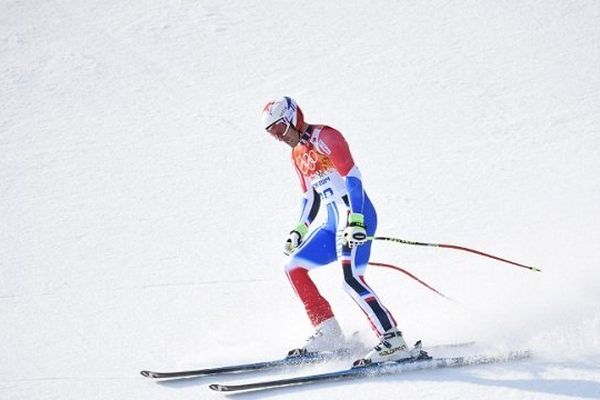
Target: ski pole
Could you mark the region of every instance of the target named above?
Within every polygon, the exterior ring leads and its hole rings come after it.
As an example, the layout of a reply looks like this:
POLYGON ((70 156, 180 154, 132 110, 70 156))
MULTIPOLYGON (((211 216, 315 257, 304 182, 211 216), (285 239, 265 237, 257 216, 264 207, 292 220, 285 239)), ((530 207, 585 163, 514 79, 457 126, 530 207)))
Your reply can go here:
POLYGON ((383 267, 393 269, 403 273, 435 293, 444 298, 451 301, 455 301, 454 300, 445 295, 423 281, 411 273, 404 269, 400 267, 389 264, 376 262, 370 262, 367 264, 374 266, 383 267))
POLYGON ((541 269, 512 261, 502 258, 480 251, 460 246, 449 244, 445 244, 431 243, 411 241, 397 238, 386 237, 376 236, 372 236, 367 238, 369 240, 376 240, 389 241, 408 245, 423 246, 443 248, 453 249, 458 250, 469 252, 490 258, 510 264, 523 268, 538 272, 541 272, 541 269))

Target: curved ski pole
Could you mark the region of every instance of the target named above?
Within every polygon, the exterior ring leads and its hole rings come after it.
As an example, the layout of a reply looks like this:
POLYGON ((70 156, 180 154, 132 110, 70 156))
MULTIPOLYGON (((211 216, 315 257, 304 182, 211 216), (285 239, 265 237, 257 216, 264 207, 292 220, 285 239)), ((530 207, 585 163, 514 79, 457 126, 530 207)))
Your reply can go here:
POLYGON ((423 281, 411 273, 400 267, 388 264, 376 262, 370 262, 367 264, 374 266, 383 267, 393 269, 401 272, 405 274, 411 278, 435 293, 444 298, 451 301, 455 301, 453 299, 445 295, 423 281))
POLYGON ((446 248, 465 251, 469 252, 490 258, 510 264, 537 272, 541 272, 541 269, 512 261, 502 258, 486 253, 476 250, 465 247, 455 245, 447 244, 442 244, 410 241, 402 239, 396 238, 376 236, 372 236, 367 238, 369 240, 376 240, 389 241, 403 244, 419 246, 426 246, 431 247, 446 248))

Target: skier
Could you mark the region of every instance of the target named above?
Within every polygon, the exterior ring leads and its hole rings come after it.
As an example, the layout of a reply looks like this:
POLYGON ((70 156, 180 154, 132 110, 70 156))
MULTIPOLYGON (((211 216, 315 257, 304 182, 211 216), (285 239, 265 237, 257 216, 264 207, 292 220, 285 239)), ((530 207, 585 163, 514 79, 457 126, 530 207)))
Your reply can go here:
POLYGON ((303 192, 300 217, 295 227, 289 234, 284 246, 284 252, 291 258, 284 268, 290 282, 305 308, 310 321, 316 330, 303 347, 307 352, 340 350, 345 344, 345 339, 328 301, 321 295, 309 275, 310 270, 340 260, 344 278, 344 288, 367 316, 373 329, 379 338, 379 343, 365 357, 373 362, 406 359, 418 356, 420 349, 409 349, 393 317, 366 282, 364 276, 370 255, 371 245, 369 238, 375 234, 377 223, 377 216, 374 208, 364 189, 360 172, 353 159, 346 141, 340 132, 328 126, 309 124, 304 121, 303 113, 295 101, 288 96, 268 102, 262 112, 262 127, 276 139, 290 145, 292 162, 298 174, 303 192), (309 226, 314 221, 319 209, 325 209, 327 214, 326 222, 309 233, 309 226))

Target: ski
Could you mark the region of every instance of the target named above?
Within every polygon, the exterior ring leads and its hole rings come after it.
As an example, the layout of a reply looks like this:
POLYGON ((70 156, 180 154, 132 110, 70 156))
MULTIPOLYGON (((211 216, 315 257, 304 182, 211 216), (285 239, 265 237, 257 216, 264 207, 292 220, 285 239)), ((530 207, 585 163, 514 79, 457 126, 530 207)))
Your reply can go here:
POLYGON ((405 360, 396 362, 361 364, 348 369, 325 373, 309 375, 291 378, 232 385, 210 384, 210 389, 221 392, 229 392, 272 389, 296 385, 301 385, 325 382, 339 381, 348 379, 361 378, 398 374, 412 371, 478 365, 521 360, 530 357, 530 351, 519 351, 498 355, 483 355, 452 357, 405 360))
POLYGON ((144 377, 156 379, 170 379, 209 376, 224 374, 231 374, 265 370, 281 367, 293 366, 323 362, 336 356, 341 357, 343 354, 335 353, 325 353, 296 351, 292 350, 289 355, 281 359, 241 364, 212 368, 167 372, 157 372, 145 370, 140 372, 144 377))
MULTIPOLYGON (((345 350, 333 353, 320 353, 314 352, 308 353, 298 349, 290 351, 288 355, 281 359, 241 364, 212 368, 166 372, 158 372, 146 370, 140 371, 141 375, 147 378, 156 379, 172 379, 189 378, 230 374, 248 373, 258 371, 263 371, 272 369, 306 365, 336 360, 341 360, 351 358, 355 355, 356 351, 345 350)), ((450 348, 457 348, 471 346, 475 342, 465 342, 461 343, 446 344, 429 347, 428 350, 450 348)))

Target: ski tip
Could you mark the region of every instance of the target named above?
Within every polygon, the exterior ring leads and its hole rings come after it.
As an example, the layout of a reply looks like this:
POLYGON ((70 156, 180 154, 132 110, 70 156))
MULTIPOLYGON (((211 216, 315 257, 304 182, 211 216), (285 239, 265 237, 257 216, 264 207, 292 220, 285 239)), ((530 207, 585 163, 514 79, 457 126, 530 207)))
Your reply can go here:
POLYGON ((211 384, 210 383, 209 388, 215 391, 224 392, 228 391, 228 387, 224 385, 216 384, 211 384))
POLYGON ((154 378, 156 377, 154 373, 151 371, 143 370, 139 372, 141 375, 147 378, 154 378))
POLYGON ((306 355, 308 350, 300 348, 295 348, 297 349, 293 349, 288 352, 287 357, 290 358, 302 357, 306 355))
POLYGON ((372 364, 372 360, 371 359, 363 358, 362 359, 358 359, 353 362, 352 367, 353 369, 362 368, 366 367, 372 364))

